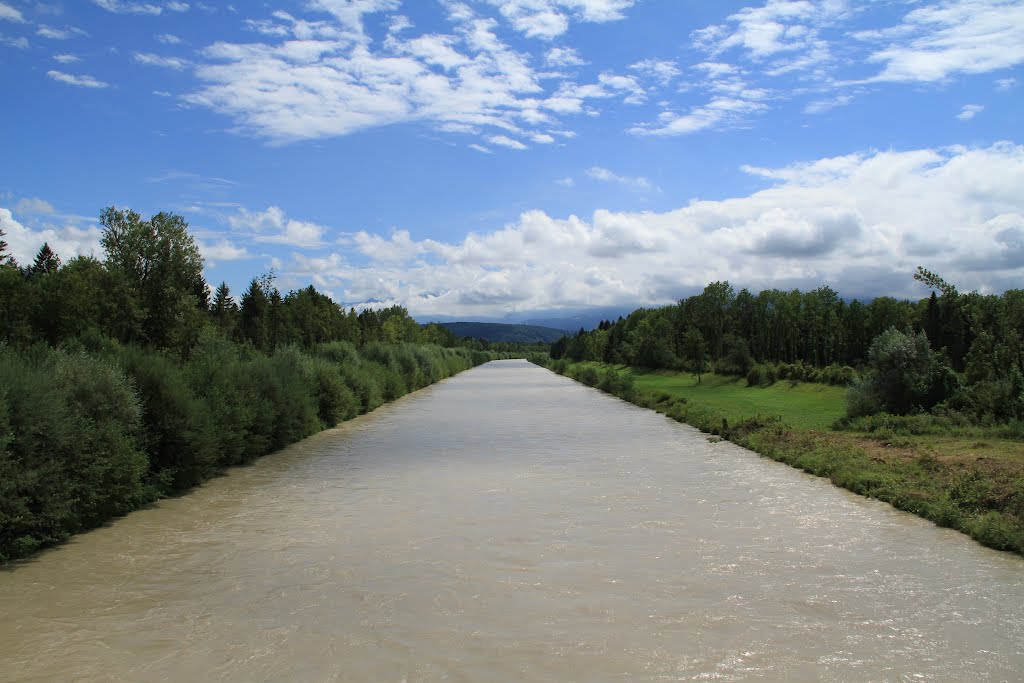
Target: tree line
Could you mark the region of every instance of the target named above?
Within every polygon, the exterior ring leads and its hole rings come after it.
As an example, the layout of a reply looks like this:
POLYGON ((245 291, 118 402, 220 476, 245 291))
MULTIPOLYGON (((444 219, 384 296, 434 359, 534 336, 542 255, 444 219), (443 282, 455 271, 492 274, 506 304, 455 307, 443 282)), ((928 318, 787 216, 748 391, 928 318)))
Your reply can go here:
POLYGON ((182 216, 162 212, 145 220, 136 212, 108 208, 101 213, 103 259, 80 255, 65 262, 44 243, 32 264, 23 267, 8 256, 0 231, 0 562, 23 556, 166 495, 190 488, 226 467, 248 461, 489 359, 493 355, 461 345, 441 326, 420 327, 402 307, 348 312, 311 287, 281 295, 269 274, 254 278, 237 304, 223 282, 211 298, 202 273, 203 260, 182 216))
POLYGON ((661 308, 641 308, 616 321, 603 321, 597 329, 562 338, 550 346, 550 357, 571 362, 594 361, 652 369, 688 370, 699 375, 708 371, 745 377, 751 385, 786 379, 852 385, 847 402, 851 417, 881 412, 896 414, 929 411, 961 415, 980 422, 1024 420, 1024 290, 1010 290, 1000 295, 960 292, 936 274, 920 267, 914 278, 933 290, 929 297, 913 301, 884 296, 866 302, 845 299, 827 286, 808 291, 770 289, 755 294, 744 288, 737 293, 728 282, 711 282, 701 293, 661 308))

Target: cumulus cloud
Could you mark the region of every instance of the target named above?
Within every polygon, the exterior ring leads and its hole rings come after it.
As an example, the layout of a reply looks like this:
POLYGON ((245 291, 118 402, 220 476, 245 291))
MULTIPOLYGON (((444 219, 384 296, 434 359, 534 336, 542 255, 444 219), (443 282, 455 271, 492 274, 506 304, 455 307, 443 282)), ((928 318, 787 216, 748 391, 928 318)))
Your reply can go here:
POLYGON ((236 245, 226 239, 221 239, 215 242, 206 242, 202 240, 197 240, 197 245, 206 262, 206 267, 212 267, 216 265, 216 262, 240 260, 248 259, 253 257, 251 253, 244 247, 236 245))
POLYGON ((275 243, 308 248, 322 246, 325 227, 313 223, 287 218, 283 210, 274 205, 261 212, 252 212, 244 208, 239 210, 237 214, 228 217, 228 223, 233 229, 246 233, 257 242, 275 243))
POLYGON ((664 86, 669 84, 680 74, 680 70, 675 62, 667 60, 647 59, 630 65, 630 69, 634 70, 652 77, 658 81, 664 86))
POLYGON ((578 53, 574 48, 560 46, 551 48, 545 55, 545 63, 551 67, 567 67, 580 66, 587 63, 578 53))
POLYGON ((0 229, 6 233, 3 239, 8 242, 8 251, 21 264, 30 264, 43 244, 45 243, 65 261, 77 255, 102 255, 102 249, 100 244, 101 230, 96 226, 82 227, 74 223, 61 223, 45 221, 31 227, 16 219, 9 208, 0 207, 0 229))
POLYGON ((499 8, 500 12, 512 25, 515 29, 528 37, 549 40, 556 38, 566 33, 573 19, 584 22, 602 23, 624 19, 625 11, 634 5, 636 0, 488 0, 489 3, 499 8))
POLYGON ((738 287, 815 287, 826 283, 846 295, 865 297, 878 295, 923 296, 910 275, 923 264, 966 289, 997 291, 1020 285, 1024 264, 1024 147, 1003 142, 988 148, 959 148, 860 153, 770 169, 748 167, 744 170, 770 184, 751 195, 716 201, 695 201, 669 212, 615 212, 600 209, 588 217, 555 218, 541 211, 528 211, 500 230, 470 234, 458 243, 412 240, 407 232, 397 231, 386 237, 363 234, 348 245, 370 262, 356 266, 339 255, 296 258, 283 269, 297 280, 312 279, 350 303, 385 300, 407 306, 414 314, 498 315, 515 310, 606 305, 651 305, 668 303, 714 280, 728 280, 738 287))
POLYGON ((39 198, 22 198, 15 206, 15 211, 19 214, 42 215, 51 215, 56 213, 55 208, 48 202, 39 198))

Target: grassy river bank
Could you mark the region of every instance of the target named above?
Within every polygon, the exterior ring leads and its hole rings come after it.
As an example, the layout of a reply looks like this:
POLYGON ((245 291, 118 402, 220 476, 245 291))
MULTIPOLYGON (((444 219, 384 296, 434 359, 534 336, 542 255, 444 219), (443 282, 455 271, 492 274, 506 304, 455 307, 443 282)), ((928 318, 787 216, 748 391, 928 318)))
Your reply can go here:
POLYGON ((768 386, 749 387, 743 379, 710 374, 702 375, 700 383, 692 374, 668 371, 635 372, 626 367, 587 362, 569 364, 531 359, 559 373, 752 450, 760 454, 825 478, 848 490, 884 501, 946 527, 957 529, 989 547, 1024 554, 1024 449, 1019 439, 997 428, 956 427, 926 418, 899 418, 883 415, 845 422, 844 388, 824 385, 781 381, 768 386))

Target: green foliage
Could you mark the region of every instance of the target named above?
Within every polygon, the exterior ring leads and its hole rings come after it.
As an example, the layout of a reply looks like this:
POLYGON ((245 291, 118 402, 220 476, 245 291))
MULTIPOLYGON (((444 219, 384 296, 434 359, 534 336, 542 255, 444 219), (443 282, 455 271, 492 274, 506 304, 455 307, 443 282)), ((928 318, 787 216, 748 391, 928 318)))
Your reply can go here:
POLYGON ((931 350, 926 336, 923 331, 916 335, 890 328, 874 340, 869 350, 868 369, 850 388, 848 396, 848 414, 852 417, 878 412, 886 412, 902 415, 917 409, 927 409, 936 403, 936 385, 942 380, 940 361, 931 350))
POLYGON ((564 331, 542 326, 518 324, 486 323, 473 322, 452 322, 448 323, 431 324, 449 331, 456 337, 481 339, 491 342, 531 343, 540 342, 551 344, 566 335, 564 331))
POLYGON ((703 335, 699 329, 692 327, 687 329, 683 337, 682 345, 684 357, 691 371, 697 375, 698 382, 700 382, 700 375, 707 371, 708 361, 707 345, 703 335))
MULTIPOLYGON (((711 376, 702 385, 679 373, 658 372, 638 375, 630 401, 734 442, 766 456, 824 478, 853 492, 886 501, 895 507, 963 532, 989 547, 1024 554, 1024 477, 1020 476, 1018 449, 1012 451, 1013 466, 1003 470, 997 466, 963 465, 958 459, 943 460, 930 456, 879 458, 852 438, 820 431, 822 427, 841 413, 842 389, 809 385, 787 386, 781 382, 769 388, 746 388, 729 377, 711 376), (815 404, 831 404, 832 419, 823 413, 814 423, 806 420, 815 404), (751 417, 754 406, 762 409, 756 417, 751 417), (744 396, 758 397, 746 403, 744 396)), ((895 428, 928 431, 939 429, 956 430, 965 423, 953 413, 941 419, 931 415, 894 416, 882 415, 840 421, 847 427, 860 431, 873 425, 879 435, 895 428)), ((574 377, 599 373, 594 364, 575 364, 565 368, 567 374, 574 377)), ((598 388, 613 387, 612 369, 606 367, 598 388)), ((552 366, 565 361, 549 361, 552 366)))
POLYGON ((141 408, 129 381, 117 367, 99 357, 36 347, 23 355, 0 345, 0 483, 0 560, 21 556, 136 507, 147 498, 143 483, 147 462, 139 445, 141 408))
POLYGON ((237 306, 225 282, 218 287, 211 308, 200 255, 182 217, 161 212, 146 220, 133 211, 110 208, 102 212, 104 261, 78 256, 64 265, 45 243, 31 266, 23 270, 6 261, 0 269, 0 561, 22 556, 158 497, 192 487, 227 466, 243 463, 494 357, 484 350, 421 345, 426 335, 403 307, 347 312, 311 286, 283 296, 274 286, 273 272, 253 280, 237 306))
POLYGON ((957 294, 957 289, 938 275, 920 266, 918 266, 913 278, 931 288, 939 291, 942 295, 955 297, 957 294))
POLYGON ((122 347, 118 361, 132 379, 142 404, 143 444, 149 459, 148 481, 158 496, 189 488, 212 476, 217 470, 219 465, 213 432, 215 428, 205 402, 194 392, 189 384, 188 369, 159 352, 132 347, 122 347))
POLYGON ((44 243, 37 254, 32 265, 29 269, 29 275, 36 276, 50 274, 58 271, 61 265, 61 260, 51 249, 47 243, 44 243))
POLYGON ((39 345, 20 351, 0 343, 0 561, 22 556, 133 509, 154 498, 185 489, 214 475, 223 467, 246 462, 380 405, 384 401, 491 359, 479 351, 433 347, 375 345, 361 355, 347 341, 324 344, 310 355, 293 346, 280 348, 269 356, 231 342, 211 327, 200 335, 188 360, 151 348, 98 344, 94 351, 53 349, 39 345))
POLYGON ((205 285, 201 288, 203 260, 183 218, 175 214, 159 213, 144 221, 137 212, 109 207, 101 213, 100 221, 103 227, 101 241, 105 254, 104 266, 114 277, 115 290, 111 292, 120 310, 120 337, 124 340, 138 340, 160 347, 187 351, 195 341, 201 321, 200 311, 202 300, 196 296, 199 288, 205 297, 205 285))

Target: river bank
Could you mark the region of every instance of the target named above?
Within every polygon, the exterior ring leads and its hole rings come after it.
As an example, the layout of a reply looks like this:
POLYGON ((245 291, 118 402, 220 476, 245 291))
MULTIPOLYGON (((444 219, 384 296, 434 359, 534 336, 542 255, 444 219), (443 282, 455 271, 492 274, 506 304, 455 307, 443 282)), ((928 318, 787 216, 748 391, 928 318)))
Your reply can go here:
POLYGON ((701 432, 529 364, 512 360, 485 364, 220 476, 186 495, 161 501, 0 573, 0 679, 171 681, 464 681, 561 683, 618 680, 834 681, 917 680, 960 682, 1017 680, 1024 665, 1024 558, 987 549, 955 533, 724 442, 711 444, 701 432))
POLYGON ((494 359, 497 355, 474 350, 427 345, 370 343, 359 348, 347 342, 329 342, 307 349, 286 345, 268 355, 215 334, 206 334, 186 360, 153 349, 107 342, 94 349, 35 346, 23 350, 0 344, 0 563, 24 557, 156 501, 188 490, 234 466, 245 464, 440 380, 494 359))
POLYGON ((997 430, 963 429, 953 433, 935 431, 915 434, 895 422, 861 420, 853 425, 862 431, 835 430, 830 426, 844 414, 841 388, 780 382, 768 388, 745 386, 742 380, 706 374, 699 385, 691 374, 663 371, 639 374, 624 367, 585 362, 567 365, 551 363, 548 368, 636 404, 653 410, 776 460, 830 480, 833 484, 915 514, 942 526, 964 532, 987 547, 1024 554, 1024 449, 1019 441, 1002 437, 997 430))

